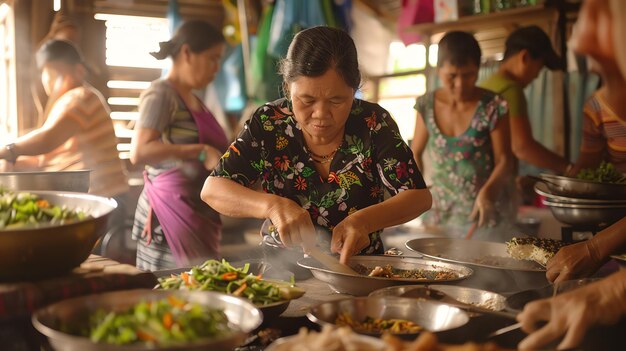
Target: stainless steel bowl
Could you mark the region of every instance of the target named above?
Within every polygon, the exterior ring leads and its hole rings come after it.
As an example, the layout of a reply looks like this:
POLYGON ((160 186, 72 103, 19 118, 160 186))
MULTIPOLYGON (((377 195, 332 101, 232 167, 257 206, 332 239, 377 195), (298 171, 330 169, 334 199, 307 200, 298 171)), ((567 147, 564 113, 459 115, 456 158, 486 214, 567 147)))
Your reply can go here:
POLYGON ((608 204, 604 205, 594 204, 576 204, 551 201, 545 199, 541 202, 549 208, 556 219, 563 223, 571 225, 592 226, 607 226, 616 222, 626 216, 626 203, 622 204, 608 204))
POLYGON ((546 174, 541 174, 540 177, 546 184, 552 194, 562 196, 578 198, 601 199, 609 199, 622 200, 626 198, 626 184, 605 183, 583 180, 575 178, 546 174))
MULTIPOLYGON (((504 296, 493 292, 480 289, 471 288, 452 285, 428 285, 429 288, 435 289, 441 291, 455 299, 464 303, 481 307, 495 311, 502 311, 506 306, 506 300, 504 296)), ((391 296, 402 297, 402 295, 414 289, 423 288, 423 285, 404 285, 400 286, 394 286, 376 290, 368 295, 372 297, 385 296, 391 296)))
POLYGON ((407 241, 405 245, 409 249, 430 258, 450 262, 470 265, 476 273, 460 284, 465 286, 488 290, 500 293, 512 292, 545 286, 548 282, 545 276, 545 269, 538 264, 530 261, 522 261, 511 258, 507 253, 505 244, 501 243, 472 240, 444 238, 421 238, 407 241))
POLYGON ((90 174, 91 170, 75 170, 71 171, 57 171, 53 172, 49 171, 13 172, 6 172, 0 173, 0 186, 16 191, 29 190, 49 190, 69 192, 88 192, 90 185, 90 174))
POLYGON ((298 265, 310 269, 314 276, 318 279, 328 284, 333 291, 358 296, 365 296, 375 290, 395 285, 410 284, 424 284, 437 282, 456 281, 465 279, 473 274, 472 269, 461 265, 422 259, 412 257, 394 256, 354 256, 348 261, 348 265, 361 264, 368 267, 381 266, 390 264, 395 268, 407 270, 423 269, 428 270, 444 270, 454 272, 457 277, 453 279, 443 280, 424 280, 400 278, 369 277, 364 275, 356 276, 329 270, 315 259, 308 258, 298 261, 298 265))
MULTIPOLYGON (((411 321, 421 326, 426 330, 432 332, 439 332, 461 327, 469 321, 469 317, 467 313, 458 308, 430 301, 396 297, 358 297, 327 302, 313 307, 307 315, 312 322, 322 325, 327 324, 336 325, 335 321, 340 314, 346 313, 355 321, 362 321, 368 317, 386 319, 402 319, 411 321)), ((362 331, 354 330, 360 334, 379 336, 379 333, 369 333, 362 331)), ((413 334, 401 334, 405 336, 414 336, 420 333, 413 334)))
POLYGON ((539 182, 535 184, 534 189, 536 193, 544 197, 548 200, 552 202, 568 203, 575 204, 581 204, 604 205, 626 205, 626 198, 615 200, 605 200, 582 198, 577 198, 573 197, 561 196, 550 193, 548 186, 544 183, 539 182))
POLYGON ((64 225, 50 225, 33 228, 28 228, 0 230, 0 247, 2 251, 0 258, 0 280, 11 279, 22 279, 48 276, 56 274, 64 273, 79 265, 89 256, 97 239, 106 232, 109 214, 118 206, 114 200, 88 194, 55 192, 51 191, 31 191, 30 193, 37 195, 53 204, 84 211, 90 215, 89 219, 64 225))
POLYGON ((259 326, 262 321, 261 312, 249 302, 240 298, 214 292, 149 290, 139 289, 84 296, 61 301, 36 311, 32 318, 32 323, 37 330, 47 337, 53 348, 60 351, 119 351, 164 350, 188 351, 197 350, 231 350, 244 342, 248 334, 259 326), (106 311, 123 311, 142 301, 152 301, 162 299, 173 295, 186 301, 198 303, 208 307, 223 310, 233 328, 232 334, 221 338, 204 340, 199 342, 165 348, 151 347, 144 345, 132 345, 123 346, 94 343, 87 337, 77 336, 61 331, 62 326, 71 330, 76 330, 87 325, 89 315, 97 310, 102 309, 106 311))

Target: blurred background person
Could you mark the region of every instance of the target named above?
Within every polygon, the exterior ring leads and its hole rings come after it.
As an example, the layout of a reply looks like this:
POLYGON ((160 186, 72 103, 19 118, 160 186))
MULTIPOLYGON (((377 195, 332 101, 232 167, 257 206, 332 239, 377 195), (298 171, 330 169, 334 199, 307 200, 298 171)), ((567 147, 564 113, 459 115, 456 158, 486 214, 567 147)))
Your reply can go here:
MULTIPOLYGON (((415 159, 420 167, 423 154, 427 153, 432 165, 432 184, 430 188, 433 195, 433 209, 424 216, 424 224, 445 226, 453 236, 471 235, 475 226, 483 227, 508 226, 514 219, 515 212, 506 191, 511 169, 511 158, 506 101, 495 93, 475 86, 482 57, 479 44, 471 34, 458 31, 446 33, 439 43, 437 70, 442 87, 417 99, 415 107, 417 115, 414 137, 411 146, 415 159)), ((487 240, 492 229, 480 229, 475 234, 487 240)), ((504 236, 506 231, 498 229, 504 236)))
POLYGON ((204 89, 215 77, 225 50, 225 40, 221 31, 204 21, 195 20, 182 23, 169 41, 160 43, 160 51, 151 55, 158 59, 172 58, 172 66, 165 78, 154 81, 149 88, 140 95, 139 114, 131 144, 131 163, 136 164, 145 164, 144 179, 144 188, 139 198, 132 231, 134 239, 138 241, 136 265, 139 269, 152 271, 198 264, 209 258, 218 258, 220 254, 221 222, 218 213, 201 201, 200 192, 203 182, 228 146, 228 139, 213 115, 193 92, 194 89, 204 89))

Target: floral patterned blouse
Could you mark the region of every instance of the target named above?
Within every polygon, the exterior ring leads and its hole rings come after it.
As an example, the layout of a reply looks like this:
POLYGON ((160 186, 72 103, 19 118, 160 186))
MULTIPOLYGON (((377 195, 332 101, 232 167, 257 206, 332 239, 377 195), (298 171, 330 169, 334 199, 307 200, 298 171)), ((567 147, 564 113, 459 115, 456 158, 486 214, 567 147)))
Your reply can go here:
MULTIPOLYGON (((387 111, 377 104, 355 99, 345 129, 344 140, 332 160, 328 177, 324 179, 316 170, 312 159, 306 149, 300 125, 296 122, 287 100, 283 98, 260 107, 246 123, 243 130, 224 155, 211 176, 225 177, 248 187, 260 178, 264 192, 288 198, 298 203, 309 212, 313 223, 331 230, 345 218, 356 211, 384 201, 384 188, 392 195, 408 189, 421 189, 426 187, 422 176, 415 163, 411 151, 400 135, 396 124, 387 111)), ((384 250, 380 236, 381 230, 370 234, 370 245, 360 254, 382 254, 384 250)))
POLYGON ((465 227, 471 224, 469 217, 479 191, 489 178, 494 168, 494 158, 490 134, 495 128, 498 122, 508 114, 507 101, 494 93, 484 90, 483 94, 477 105, 474 115, 467 130, 458 137, 445 135, 440 130, 435 120, 434 105, 434 92, 429 93, 417 99, 415 109, 421 114, 427 128, 429 136, 426 148, 426 152, 432 163, 432 177, 433 183, 430 188, 433 198, 432 210, 425 216, 425 221, 430 224, 441 224, 459 227, 465 227))

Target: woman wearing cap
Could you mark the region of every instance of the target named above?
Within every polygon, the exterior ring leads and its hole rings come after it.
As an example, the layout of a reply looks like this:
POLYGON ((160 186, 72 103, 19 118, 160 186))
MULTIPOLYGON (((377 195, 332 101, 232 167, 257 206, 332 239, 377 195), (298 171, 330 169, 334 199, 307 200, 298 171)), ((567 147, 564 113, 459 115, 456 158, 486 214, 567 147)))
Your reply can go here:
POLYGON ((242 217, 269 218, 277 229, 283 243, 289 246, 303 245, 306 250, 316 243, 314 223, 332 232, 332 239, 320 248, 340 254, 342 264, 355 254, 382 254, 384 250, 381 238, 382 228, 406 222, 430 208, 431 198, 408 147, 401 138, 396 124, 387 111, 378 105, 354 98, 361 81, 354 42, 345 31, 329 27, 314 27, 299 32, 294 38, 280 67, 286 97, 263 105, 252 116, 204 185, 201 198, 224 215, 242 217), (258 181, 262 182, 263 193, 249 189, 258 181), (384 200, 385 190, 392 195, 384 200))
POLYGON ((562 66, 560 57, 555 53, 549 38, 542 29, 536 26, 526 26, 513 31, 506 40, 504 57, 497 72, 483 81, 479 82, 479 86, 501 95, 508 102, 510 120, 511 148, 516 158, 540 168, 553 170, 559 174, 564 174, 572 170, 569 161, 544 146, 534 139, 529 119, 526 98, 523 90, 538 76, 544 66, 552 70, 558 69, 562 66))
POLYGON ((100 196, 114 197, 124 194, 128 189, 127 177, 122 163, 118 156, 117 142, 108 106, 100 93, 85 82, 86 68, 79 52, 71 43, 61 40, 52 40, 43 44, 36 54, 37 65, 42 71, 41 75, 43 85, 51 103, 43 126, 17 139, 12 143, 0 149, 0 157, 14 164, 14 170, 40 170, 53 171, 91 169, 89 192, 100 196))
MULTIPOLYGON (((511 221, 512 209, 507 205, 495 205, 501 200, 505 200, 507 180, 509 176, 511 160, 508 138, 508 122, 506 102, 494 93, 475 86, 481 59, 481 51, 477 41, 471 34, 463 32, 447 32, 439 43, 437 69, 442 87, 417 99, 416 105, 417 115, 414 138, 411 145, 416 161, 420 162, 425 151, 432 163, 432 177, 433 209, 424 218, 426 224, 444 226, 452 236, 462 236, 473 231, 472 227, 494 227, 499 224, 506 225, 511 221)), ((494 234, 494 229, 479 229, 474 237, 494 234)), ((505 235, 505 230, 498 230, 505 235)))
POLYGON ((225 39, 219 30, 206 22, 196 20, 183 23, 169 41, 160 44, 160 52, 151 54, 158 59, 172 58, 173 64, 166 77, 153 82, 149 89, 140 94, 139 115, 131 145, 131 163, 147 165, 144 173, 145 185, 138 202, 133 229, 133 238, 138 240, 136 267, 145 270, 155 270, 187 266, 200 263, 209 258, 219 258, 221 228, 220 215, 201 201, 200 192, 204 180, 215 166, 228 145, 227 137, 214 117, 192 90, 205 88, 214 78, 218 70, 225 48, 225 39))
MULTIPOLYGON (((522 322, 522 329, 531 334, 518 345, 521 350, 533 350, 540 349, 554 340, 562 339, 558 345, 559 349, 575 348, 582 342, 588 329, 596 325, 610 325, 626 318, 626 270, 623 269, 599 281, 549 299, 545 299, 529 303, 517 318, 522 322), (538 321, 549 322, 538 329, 538 321)), ((626 43, 623 39, 626 35, 626 2, 619 0, 586 0, 583 4, 570 43, 575 52, 589 56, 599 64, 606 88, 604 98, 607 104, 612 108, 619 123, 626 124, 626 47, 626 43)), ((592 239, 563 248, 548 263, 547 279, 558 281, 591 274, 613 254, 623 253, 626 248, 626 217, 595 235, 592 239)))

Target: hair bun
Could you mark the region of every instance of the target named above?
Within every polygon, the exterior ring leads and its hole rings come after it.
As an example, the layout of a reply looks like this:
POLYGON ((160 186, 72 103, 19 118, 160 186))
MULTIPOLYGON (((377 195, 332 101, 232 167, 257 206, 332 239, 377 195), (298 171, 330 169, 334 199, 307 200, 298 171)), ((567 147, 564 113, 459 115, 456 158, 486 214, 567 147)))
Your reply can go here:
POLYGON ((175 44, 171 41, 167 41, 163 42, 159 42, 159 51, 157 52, 151 52, 150 54, 158 60, 162 60, 167 58, 167 57, 172 55, 175 44))

